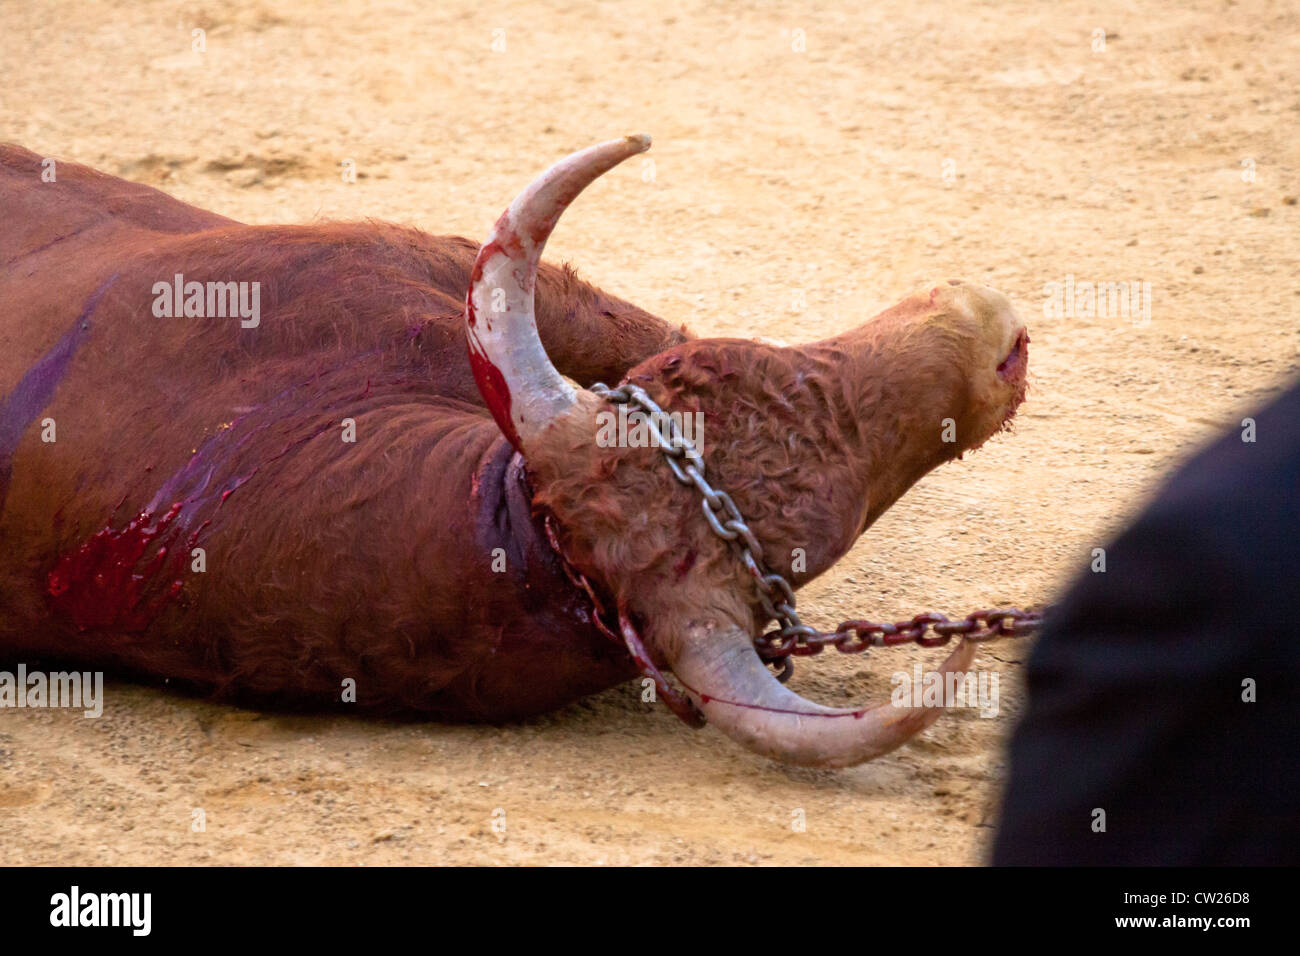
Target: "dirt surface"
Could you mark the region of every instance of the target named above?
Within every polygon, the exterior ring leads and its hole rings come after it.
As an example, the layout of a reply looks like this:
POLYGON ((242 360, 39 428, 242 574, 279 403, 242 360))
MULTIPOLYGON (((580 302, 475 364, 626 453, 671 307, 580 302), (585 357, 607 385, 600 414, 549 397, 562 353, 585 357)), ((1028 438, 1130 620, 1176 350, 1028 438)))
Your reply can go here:
MULTIPOLYGON (((1049 601, 1180 459, 1296 375, 1300 350, 1299 15, 1283 3, 957 3, 889 0, 874 4, 602 3, 191 3, 72 4, 8 0, 0 5, 0 138, 160 187, 184 200, 254 224, 371 217, 480 238, 521 185, 567 151, 629 131, 653 133, 653 151, 595 185, 566 216, 548 251, 607 288, 705 335, 759 335, 797 342, 841 332, 931 280, 961 276, 1007 292, 1031 327, 1032 390, 1015 432, 925 479, 799 600, 812 623, 1049 601), (1043 314, 1048 282, 1150 282, 1151 318, 1043 314)), ((714 731, 691 732, 629 684, 528 723, 496 728, 260 715, 110 680, 102 720, 66 711, 0 710, 0 864, 195 863, 975 864, 986 857, 1005 768, 1004 744, 1022 705, 1023 642, 983 649, 976 666, 1000 674, 1000 714, 953 713, 896 753, 850 771, 791 770, 746 753, 714 731), (206 831, 192 831, 193 810, 205 811, 206 831)), ((801 663, 793 687, 832 704, 887 696, 892 672, 938 656, 902 649, 801 663)))

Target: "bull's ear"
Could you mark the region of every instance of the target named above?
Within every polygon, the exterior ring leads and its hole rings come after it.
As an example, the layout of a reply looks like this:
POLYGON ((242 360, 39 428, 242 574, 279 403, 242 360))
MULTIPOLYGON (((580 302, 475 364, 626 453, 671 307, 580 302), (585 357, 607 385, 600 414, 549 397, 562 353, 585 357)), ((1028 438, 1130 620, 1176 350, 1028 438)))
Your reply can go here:
POLYGON ((574 386, 554 368, 542 345, 535 321, 534 296, 538 266, 545 243, 563 211, 587 185, 622 161, 649 148, 651 138, 642 134, 609 141, 575 153, 556 163, 519 194, 498 221, 476 257, 464 310, 471 366, 480 391, 502 432, 521 453, 543 428, 574 405, 578 397, 574 386))

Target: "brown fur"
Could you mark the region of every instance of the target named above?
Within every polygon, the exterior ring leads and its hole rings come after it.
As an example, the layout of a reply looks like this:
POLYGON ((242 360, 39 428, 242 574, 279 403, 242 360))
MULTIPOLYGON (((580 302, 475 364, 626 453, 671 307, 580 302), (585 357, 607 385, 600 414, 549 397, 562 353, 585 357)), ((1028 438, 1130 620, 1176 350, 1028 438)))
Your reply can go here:
MULTIPOLYGON (((889 506, 931 469, 981 443, 1004 424, 1023 396, 1023 386, 1004 386, 989 374, 1004 353, 991 349, 979 334, 1002 321, 1005 301, 958 283, 945 283, 910 298, 850 333, 804 347, 784 348, 741 340, 695 340, 645 360, 627 378, 645 387, 664 409, 703 412, 706 478, 729 493, 762 544, 767 564, 799 587, 828 569, 889 506), (941 441, 946 418, 954 419, 956 442, 941 441), (801 572, 792 567, 796 548, 805 556, 801 572)), ((751 630, 761 616, 751 583, 730 548, 709 530, 699 512, 699 492, 676 483, 656 448, 593 449, 594 415, 604 407, 590 401, 553 430, 548 446, 531 455, 530 465, 537 471, 538 502, 554 512, 569 534, 564 549, 588 574, 605 581, 639 616, 660 648, 681 639, 680 627, 687 618, 714 617, 751 630), (683 555, 694 556, 683 574, 683 555)))
MULTIPOLYGON (((381 223, 251 227, 191 208, 150 189, 59 162, 57 183, 42 183, 37 155, 10 146, 0 150, 0 291, 0 415, 22 379, 72 329, 91 294, 117 275, 87 320, 88 330, 49 401, 16 437, 7 479, 0 475, 0 652, 11 661, 39 655, 119 668, 275 702, 338 702, 344 677, 357 679, 360 705, 464 717, 503 717, 543 710, 635 674, 624 653, 594 631, 532 516, 521 470, 482 404, 467 363, 461 309, 476 245, 381 223), (110 623, 81 628, 48 595, 50 571, 105 529, 119 532, 163 490, 158 512, 185 498, 174 553, 188 552, 186 537, 201 526, 207 573, 179 573, 183 590, 145 625, 103 611, 110 623), (261 281, 261 327, 243 330, 236 319, 154 318, 152 284, 179 272, 189 280, 261 281), (40 419, 57 421, 57 443, 40 442, 40 419), (357 444, 341 442, 340 421, 356 419, 357 444), (210 474, 202 491, 192 491, 186 468, 210 474), (490 570, 495 547, 507 553, 507 573, 490 570), (225 502, 213 491, 252 474, 225 502)), ((685 339, 685 333, 579 280, 572 271, 547 265, 538 282, 539 329, 559 369, 581 382, 618 380, 633 363, 685 339)), ((86 616, 110 602, 84 582, 86 616)), ((151 600, 172 578, 146 589, 151 600)), ((156 548, 135 564, 142 572, 156 548)))
MULTIPOLYGON (((251 227, 186 206, 152 190, 61 163, 57 184, 41 184, 37 156, 12 147, 0 149, 0 217, 17 225, 0 242, 0 493, 0 655, 50 656, 177 680, 210 691, 319 706, 338 700, 343 679, 354 678, 363 707, 495 720, 543 710, 635 675, 627 653, 598 634, 542 534, 541 513, 557 517, 566 554, 644 628, 656 657, 679 640, 693 615, 754 626, 753 587, 727 548, 707 530, 696 493, 675 483, 656 448, 597 448, 595 415, 609 406, 589 392, 543 435, 526 466, 502 439, 478 394, 468 365, 461 313, 475 244, 379 223, 251 227), (153 284, 180 272, 189 281, 261 281, 262 325, 245 330, 233 319, 156 319, 150 312, 153 284), (71 339, 77 346, 32 420, 23 409, 36 370, 71 339), (129 548, 141 510, 150 529, 175 502, 179 516, 136 556, 129 548), (192 574, 185 564, 194 543, 207 550, 208 571, 192 574), (124 603, 115 582, 125 569, 140 593, 124 603), (57 421, 58 442, 41 443, 38 420, 57 421), (340 422, 355 419, 357 443, 340 441, 340 422), (504 574, 491 570, 497 548, 507 556, 504 574)), ((1006 349, 1006 300, 966 285, 940 283, 846 335, 795 349, 735 340, 699 340, 579 280, 571 270, 543 265, 537 288, 539 331, 556 368, 581 384, 630 378, 670 410, 704 413, 707 473, 750 520, 770 565, 799 585, 825 571, 880 514, 927 471, 996 432, 1020 396, 992 373, 1006 349), (939 441, 944 418, 955 419, 958 442, 939 441), (796 547, 806 553, 806 569, 791 570, 796 547)))

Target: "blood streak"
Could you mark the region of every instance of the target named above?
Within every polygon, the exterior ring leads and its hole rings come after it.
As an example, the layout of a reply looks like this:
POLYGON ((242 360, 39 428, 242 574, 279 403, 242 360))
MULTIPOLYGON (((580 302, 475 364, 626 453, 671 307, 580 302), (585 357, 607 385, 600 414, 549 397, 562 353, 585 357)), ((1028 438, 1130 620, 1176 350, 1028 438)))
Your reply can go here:
MULTIPOLYGON (((516 450, 522 451, 521 443, 511 416, 512 398, 509 386, 503 374, 490 358, 480 339, 478 330, 479 318, 473 299, 474 290, 481 283, 486 264, 499 255, 513 260, 524 254, 522 243, 512 224, 509 209, 497 220, 492 238, 482 247, 474 263, 465 302, 465 318, 469 359, 476 382, 485 401, 500 429, 516 450)), ((488 335, 492 332, 491 320, 484 315, 484 330, 488 335)), ((525 268, 525 280, 531 271, 525 268)), ((526 288, 531 290, 531 283, 526 283, 526 288)))
POLYGON ((675 563, 673 567, 675 578, 680 581, 691 569, 694 565, 697 559, 697 552, 692 548, 688 553, 675 563))
POLYGON ((471 367, 479 389, 499 428, 516 450, 522 451, 521 443, 511 416, 512 398, 508 383, 499 368, 485 355, 471 331, 468 351, 471 367))
MULTIPOLYGON (((65 614, 79 630, 108 629, 121 633, 144 631, 165 603, 177 596, 184 585, 179 575, 189 549, 177 549, 183 529, 174 523, 184 507, 179 501, 156 521, 153 512, 142 512, 122 529, 104 528, 71 553, 62 557, 48 576, 47 589, 52 605, 65 614)), ((189 536, 190 548, 197 541, 198 530, 189 536)))
POLYGON ((620 626, 626 645, 642 675, 651 679, 655 684, 659 697, 680 720, 694 728, 702 727, 706 722, 705 717, 690 699, 677 692, 653 663, 640 635, 627 613, 621 611, 619 615, 620 626))
MULTIPOLYGON (((224 507, 231 496, 277 461, 336 426, 335 408, 356 398, 341 398, 316 404, 327 396, 319 393, 295 411, 308 419, 290 426, 291 430, 314 424, 295 438, 287 437, 279 450, 240 470, 213 487, 213 476, 251 454, 250 443, 283 420, 275 417, 304 383, 286 389, 269 402, 255 407, 205 440, 185 465, 162 485, 152 500, 123 528, 115 528, 112 521, 73 551, 62 556, 47 576, 47 592, 52 608, 81 631, 101 630, 116 633, 142 633, 167 603, 178 596, 183 588, 187 557, 213 521, 198 519, 224 507), (174 502, 166 512, 161 512, 168 501, 174 502)), ((115 516, 125 502, 125 496, 112 511, 115 516)), ((370 392, 373 379, 368 378, 366 394, 370 392)))

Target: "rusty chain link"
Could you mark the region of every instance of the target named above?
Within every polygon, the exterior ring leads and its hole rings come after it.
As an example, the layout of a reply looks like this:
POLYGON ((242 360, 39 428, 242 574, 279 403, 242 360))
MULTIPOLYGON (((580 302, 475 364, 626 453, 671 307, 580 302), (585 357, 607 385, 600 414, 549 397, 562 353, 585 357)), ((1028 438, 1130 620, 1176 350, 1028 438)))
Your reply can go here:
POLYGON ((755 639, 756 650, 767 663, 781 667, 776 677, 783 682, 793 673, 792 657, 817 655, 828 645, 843 653, 860 653, 868 648, 913 643, 926 647, 943 646, 956 636, 975 642, 1033 633, 1039 628, 1044 612, 1013 609, 975 611, 956 622, 941 614, 930 611, 893 624, 854 620, 844 621, 834 632, 822 632, 802 622, 796 610, 795 591, 787 579, 766 566, 761 545, 729 495, 706 481, 704 459, 691 441, 684 436, 678 421, 668 414, 639 386, 627 383, 613 389, 597 382, 589 390, 613 403, 630 405, 646 413, 666 462, 681 485, 696 487, 702 497, 702 511, 712 531, 731 545, 754 581, 759 601, 766 615, 780 626, 755 639))
POLYGON ((921 613, 908 620, 894 623, 875 623, 863 620, 844 620, 834 632, 816 632, 812 635, 786 636, 779 630, 768 632, 755 640, 756 650, 765 661, 783 667, 777 676, 784 682, 791 672, 791 656, 816 656, 829 645, 842 653, 860 653, 871 647, 888 647, 912 642, 927 648, 947 645, 955 635, 971 642, 985 642, 996 638, 1023 636, 1034 633, 1040 628, 1044 612, 1002 609, 976 611, 957 621, 936 612, 921 613))

